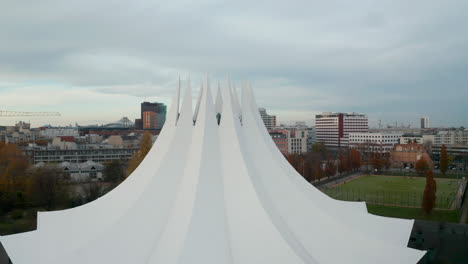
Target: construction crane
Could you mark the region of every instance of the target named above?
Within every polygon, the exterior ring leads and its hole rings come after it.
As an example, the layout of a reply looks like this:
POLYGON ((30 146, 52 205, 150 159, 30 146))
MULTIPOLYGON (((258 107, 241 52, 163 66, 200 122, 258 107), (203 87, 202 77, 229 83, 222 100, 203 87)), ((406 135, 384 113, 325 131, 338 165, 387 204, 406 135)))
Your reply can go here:
POLYGON ((0 110, 0 117, 8 117, 23 116, 27 117, 28 116, 60 116, 62 115, 58 112, 26 112, 10 111, 6 111, 0 110))

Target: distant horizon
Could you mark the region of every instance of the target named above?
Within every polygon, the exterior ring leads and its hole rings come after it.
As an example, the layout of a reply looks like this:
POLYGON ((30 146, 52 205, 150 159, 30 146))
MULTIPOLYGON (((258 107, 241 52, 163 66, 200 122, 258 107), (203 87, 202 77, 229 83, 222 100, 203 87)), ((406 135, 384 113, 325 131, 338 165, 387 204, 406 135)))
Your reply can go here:
MULTIPOLYGON (((140 117, 140 104, 137 104, 133 112, 135 116, 133 116, 123 113, 117 119, 98 119, 88 120, 84 118, 78 118, 75 120, 70 120, 62 121, 67 117, 62 114, 60 117, 0 117, 0 126, 11 126, 21 121, 30 123, 32 127, 36 128, 48 125, 65 127, 70 126, 75 126, 75 124, 82 126, 99 125, 104 125, 116 122, 122 118, 127 117, 133 122, 140 117), (39 120, 45 120, 43 121, 37 121, 39 120)), ((325 112, 340 112, 338 111, 320 111, 312 114, 313 118, 303 119, 284 119, 280 114, 276 114, 273 110, 266 108, 267 113, 270 115, 276 115, 278 126, 282 124, 287 125, 293 125, 297 122, 306 122, 306 125, 311 126, 315 126, 315 115, 325 112)), ((391 127, 394 128, 402 128, 401 125, 405 126, 404 128, 409 125, 414 129, 419 129, 419 119, 421 116, 411 123, 397 120, 392 120, 388 122, 381 120, 382 128, 387 128, 387 124, 393 126, 397 122, 398 127, 391 127)), ((367 115, 369 119, 369 128, 378 128, 379 120, 372 117, 371 113, 358 112, 367 115)), ((468 127, 468 125, 433 125, 430 117, 428 117, 430 122, 430 128, 453 128, 468 127)), ((144 100, 139 103, 146 101, 149 102, 161 102, 163 101, 149 100, 144 100)), ((41 111, 27 110, 34 112, 39 112, 41 111)), ((348 111, 348 113, 357 112, 355 111, 348 111)), ((169 106, 171 104, 164 103, 169 106)))

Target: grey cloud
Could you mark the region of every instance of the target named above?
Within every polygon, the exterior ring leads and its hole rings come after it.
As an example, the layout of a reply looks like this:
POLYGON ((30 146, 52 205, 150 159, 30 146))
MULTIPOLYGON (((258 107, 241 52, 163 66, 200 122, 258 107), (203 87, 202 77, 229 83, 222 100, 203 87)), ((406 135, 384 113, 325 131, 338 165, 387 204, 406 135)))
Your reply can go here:
POLYGON ((149 96, 155 94, 168 98, 176 85, 177 77, 191 75, 195 83, 202 80, 208 71, 214 79, 225 79, 228 73, 236 80, 247 79, 254 81, 261 104, 279 112, 296 111, 363 111, 390 119, 416 118, 415 113, 434 115, 441 124, 453 124, 445 116, 452 116, 459 126, 468 122, 464 100, 467 96, 468 39, 466 32, 468 4, 463 1, 244 1, 61 1, 11 1, 3 4, 0 13, 0 78, 7 82, 36 82, 51 80, 76 88, 93 87, 102 93, 122 93, 138 96, 149 96), (431 107, 436 102, 452 105, 441 114, 431 107))

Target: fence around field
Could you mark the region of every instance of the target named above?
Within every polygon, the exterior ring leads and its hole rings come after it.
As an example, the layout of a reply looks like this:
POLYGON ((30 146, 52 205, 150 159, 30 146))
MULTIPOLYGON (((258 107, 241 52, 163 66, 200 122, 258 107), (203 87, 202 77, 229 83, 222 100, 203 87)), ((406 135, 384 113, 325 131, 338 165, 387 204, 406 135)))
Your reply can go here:
MULTIPOLYGON (((336 187, 324 190, 325 193, 334 199, 348 201, 364 201, 370 204, 374 204, 409 207, 421 207, 423 194, 422 192, 410 192, 388 191, 379 191, 352 189, 345 189, 338 186, 336 187)), ((456 192, 446 192, 436 193, 436 203, 435 208, 442 209, 449 209, 456 198, 456 192)))
MULTIPOLYGON (((413 171, 408 172, 404 171, 385 171, 384 170, 383 175, 390 176, 400 176, 419 177, 425 177, 425 175, 420 175, 417 173, 413 171)), ((438 173, 433 173, 433 177, 436 178, 458 179, 464 178, 462 177, 468 178, 468 174, 464 173, 459 173, 451 174, 453 173, 442 175, 444 174, 438 173)))

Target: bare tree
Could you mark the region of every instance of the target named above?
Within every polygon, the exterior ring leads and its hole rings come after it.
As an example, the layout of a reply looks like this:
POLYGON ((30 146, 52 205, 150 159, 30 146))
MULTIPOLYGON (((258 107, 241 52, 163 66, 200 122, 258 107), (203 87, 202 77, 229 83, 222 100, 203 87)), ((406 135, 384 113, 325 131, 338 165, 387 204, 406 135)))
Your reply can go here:
POLYGON ((44 205, 47 210, 51 210, 55 208, 59 202, 65 200, 67 196, 66 188, 64 184, 64 179, 65 177, 62 169, 54 165, 44 165, 43 167, 35 168, 31 171, 32 187, 32 196, 34 197, 34 201, 40 205, 44 205))
POLYGON ((95 200, 100 197, 106 193, 106 189, 101 183, 97 182, 92 182, 81 185, 81 197, 83 201, 83 203, 88 203, 95 200))

